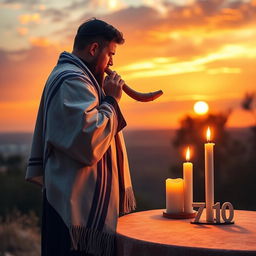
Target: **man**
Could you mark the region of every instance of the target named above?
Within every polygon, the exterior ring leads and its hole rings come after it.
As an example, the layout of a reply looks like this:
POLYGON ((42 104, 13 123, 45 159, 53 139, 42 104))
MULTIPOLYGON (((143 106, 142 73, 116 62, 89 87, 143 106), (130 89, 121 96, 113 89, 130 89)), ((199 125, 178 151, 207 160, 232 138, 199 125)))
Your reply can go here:
POLYGON ((58 62, 47 80, 42 97, 33 138, 32 148, 27 170, 26 179, 42 186, 43 191, 42 250, 42 256, 97 255, 114 255, 115 233, 118 216, 129 212, 135 209, 135 201, 133 193, 125 147, 121 131, 126 125, 118 105, 122 95, 122 88, 124 82, 119 75, 113 72, 104 79, 104 72, 108 67, 113 65, 113 57, 115 53, 117 44, 122 44, 124 40, 121 33, 117 29, 101 20, 91 19, 80 26, 76 35, 72 54, 64 52, 60 55, 58 62))

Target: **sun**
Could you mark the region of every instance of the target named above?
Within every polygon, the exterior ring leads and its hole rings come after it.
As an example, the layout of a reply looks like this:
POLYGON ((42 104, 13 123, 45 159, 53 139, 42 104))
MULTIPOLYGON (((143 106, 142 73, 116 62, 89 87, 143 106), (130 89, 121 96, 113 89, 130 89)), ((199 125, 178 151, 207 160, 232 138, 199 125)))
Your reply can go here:
POLYGON ((194 109, 195 113, 199 115, 203 115, 207 113, 209 109, 209 108, 208 104, 204 101, 197 101, 194 105, 194 109))

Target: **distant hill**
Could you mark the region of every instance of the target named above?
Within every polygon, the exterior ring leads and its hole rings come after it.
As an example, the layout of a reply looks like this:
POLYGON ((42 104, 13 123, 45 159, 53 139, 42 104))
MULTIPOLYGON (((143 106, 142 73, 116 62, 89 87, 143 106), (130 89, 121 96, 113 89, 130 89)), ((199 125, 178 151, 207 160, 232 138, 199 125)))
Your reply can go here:
MULTIPOLYGON (((175 135, 176 130, 170 130, 125 130, 124 133, 131 172, 132 179, 137 200, 140 207, 138 210, 142 209, 163 208, 165 207, 165 179, 169 177, 170 173, 169 170, 172 165, 177 162, 176 157, 177 153, 172 145, 172 141, 175 135)), ((32 137, 32 133, 0 133, 0 149, 9 144, 15 145, 26 145, 30 147, 32 137)), ((247 128, 240 129, 236 128, 229 129, 229 130, 232 137, 238 140, 248 141, 249 136, 249 129, 247 128)), ((180 163, 181 169, 182 167, 182 163, 180 163)))
POLYGON ((22 144, 27 144, 27 145, 31 144, 32 136, 33 134, 28 132, 26 133, 9 133, 5 132, 7 133, 0 133, 0 145, 15 144, 19 145, 22 144))
MULTIPOLYGON (((176 130, 174 129, 170 129, 148 130, 133 130, 125 129, 124 134, 126 141, 127 145, 132 146, 154 146, 163 145, 168 146, 170 141, 166 138, 170 138, 172 139, 175 134, 176 130)), ((29 132, 11 133, 6 132, 2 133, 0 131, 0 145, 13 144, 27 144, 30 146, 33 134, 29 132)), ((230 131, 233 137, 240 139, 247 138, 249 134, 249 128, 229 128, 228 130, 230 131)))

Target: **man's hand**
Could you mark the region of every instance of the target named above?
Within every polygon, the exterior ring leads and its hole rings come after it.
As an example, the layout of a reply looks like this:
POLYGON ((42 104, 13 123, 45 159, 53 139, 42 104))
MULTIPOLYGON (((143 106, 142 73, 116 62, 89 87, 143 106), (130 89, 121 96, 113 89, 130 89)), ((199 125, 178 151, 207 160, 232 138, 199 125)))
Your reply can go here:
POLYGON ((103 87, 104 91, 107 96, 112 96, 118 102, 120 101, 122 94, 122 88, 125 83, 117 73, 113 71, 110 75, 106 76, 105 81, 104 79, 103 87))

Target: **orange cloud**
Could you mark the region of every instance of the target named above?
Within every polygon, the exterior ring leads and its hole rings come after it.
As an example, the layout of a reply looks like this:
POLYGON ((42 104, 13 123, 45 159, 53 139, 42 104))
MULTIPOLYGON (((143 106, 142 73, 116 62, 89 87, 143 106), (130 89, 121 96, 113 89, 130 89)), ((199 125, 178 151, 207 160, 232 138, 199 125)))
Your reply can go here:
POLYGON ((182 17, 185 18, 190 18, 193 14, 191 9, 187 8, 186 8, 184 9, 183 9, 182 13, 182 17))
POLYGON ((50 45, 51 44, 49 39, 45 37, 30 37, 30 39, 29 40, 32 46, 42 47, 46 47, 50 45))
POLYGON ((207 17, 206 19, 207 21, 211 26, 220 27, 223 25, 227 25, 229 23, 235 23, 244 22, 244 15, 242 11, 243 10, 238 9, 224 8, 226 9, 222 9, 220 13, 211 17, 207 17))
POLYGON ((24 25, 30 23, 34 23, 39 24, 41 21, 41 17, 39 13, 34 13, 32 14, 23 14, 18 17, 20 23, 24 25))
POLYGON ((126 41, 129 46, 121 46, 127 51, 125 64, 138 62, 146 56, 151 58, 166 57, 173 57, 184 60, 193 59, 199 56, 205 55, 220 51, 223 46, 231 44, 238 45, 247 41, 254 41, 255 36, 256 14, 256 8, 250 3, 236 2, 237 5, 226 2, 224 7, 223 1, 196 1, 190 5, 176 7, 172 5, 165 7, 169 8, 166 16, 160 15, 156 9, 147 7, 140 7, 136 8, 132 7, 121 10, 112 14, 99 17, 115 25, 123 31, 126 41))
POLYGON ((28 28, 24 27, 19 27, 15 30, 17 30, 17 32, 20 36, 24 36, 28 34, 28 28))
POLYGON ((132 79, 150 77, 156 77, 172 75, 177 74, 182 74, 194 72, 202 72, 204 71, 210 74, 229 73, 236 74, 241 72, 241 68, 237 67, 219 67, 214 69, 210 68, 208 70, 208 65, 215 62, 223 60, 230 60, 238 58, 256 58, 256 47, 248 47, 248 45, 225 45, 221 48, 215 52, 195 57, 193 59, 185 61, 179 61, 178 59, 165 57, 148 59, 142 62, 137 62, 121 67, 119 69, 127 74, 128 79, 132 79))

